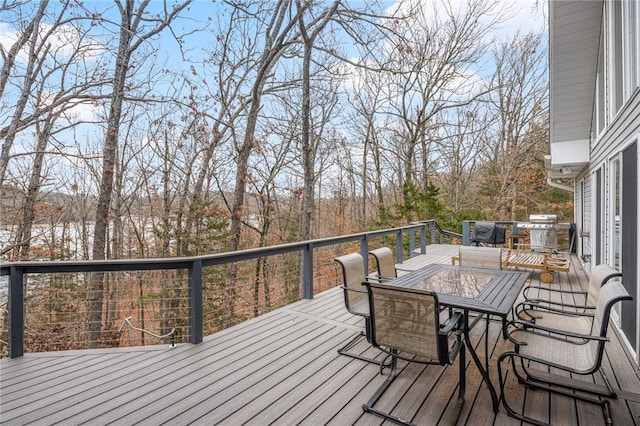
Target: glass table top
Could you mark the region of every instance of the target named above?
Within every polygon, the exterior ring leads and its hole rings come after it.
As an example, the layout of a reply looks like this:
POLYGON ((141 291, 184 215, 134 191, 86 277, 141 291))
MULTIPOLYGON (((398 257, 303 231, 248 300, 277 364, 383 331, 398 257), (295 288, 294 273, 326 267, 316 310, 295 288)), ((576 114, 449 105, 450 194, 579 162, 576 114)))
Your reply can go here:
POLYGON ((431 276, 416 283, 413 287, 417 289, 432 291, 441 294, 446 294, 469 298, 474 298, 478 296, 482 290, 484 290, 491 281, 498 276, 498 273, 480 271, 476 270, 452 269, 444 269, 431 276))

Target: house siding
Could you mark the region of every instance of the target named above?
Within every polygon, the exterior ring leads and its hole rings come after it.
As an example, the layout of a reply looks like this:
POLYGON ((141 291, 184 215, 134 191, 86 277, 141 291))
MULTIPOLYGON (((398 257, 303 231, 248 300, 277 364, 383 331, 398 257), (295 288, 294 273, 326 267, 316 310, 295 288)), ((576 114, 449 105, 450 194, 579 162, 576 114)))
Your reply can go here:
MULTIPOLYGON (((640 38, 636 35, 635 43, 636 54, 633 58, 636 67, 630 67, 621 60, 620 35, 624 30, 620 23, 632 18, 624 14, 630 10, 629 5, 621 9, 614 9, 611 1, 604 1, 603 38, 601 60, 607 61, 605 65, 600 64, 597 71, 605 77, 598 80, 597 74, 593 76, 593 93, 595 94, 597 80, 605 83, 606 102, 592 102, 593 113, 588 131, 591 135, 589 150, 589 164, 576 178, 575 213, 577 226, 588 233, 588 237, 582 236, 578 249, 591 267, 600 262, 616 265, 622 269, 624 284, 631 294, 636 295, 633 305, 622 308, 625 318, 620 325, 638 364, 640 364, 640 306, 640 273, 636 265, 640 262, 637 247, 640 235, 637 225, 640 220, 637 196, 628 196, 628 189, 640 187, 638 173, 629 173, 629 166, 638 168, 638 157, 629 159, 629 153, 638 151, 627 149, 634 143, 640 143, 640 88, 636 87, 629 93, 624 93, 619 83, 623 78, 636 84, 640 77, 634 74, 635 79, 629 80, 628 72, 640 68, 638 58, 640 38), (622 192, 627 188, 626 196, 622 198, 622 231, 616 231, 616 213, 614 207, 616 200, 616 188, 612 178, 612 159, 620 159, 622 192), (606 126, 598 135, 596 118, 608 114, 606 126), (617 239, 630 236, 624 232, 636 233, 622 247, 617 244, 617 239), (595 177, 599 170, 601 177, 601 185, 597 190, 595 177), (602 205, 596 205, 599 191, 602 205), (598 236, 597 223, 601 223, 601 231, 598 236), (625 96, 624 103, 619 102, 619 96, 625 96), (631 311, 636 321, 628 319, 631 311), (584 184, 582 192, 577 189, 584 184), (610 114, 617 109, 615 116, 610 114)), ((551 103, 569 101, 576 103, 575 99, 559 97, 555 99, 552 92, 551 103)), ((593 23, 586 19, 579 21, 582 28, 593 27, 593 23)), ((572 6, 590 9, 586 4, 575 2, 572 6)), ((580 50, 585 48, 578 43, 571 43, 573 49, 580 50)), ((561 122, 564 117, 557 115, 554 120, 561 122)), ((560 10, 562 3, 558 2, 556 7, 560 10)), ((590 47, 595 47, 595 41, 591 41, 590 47)), ((552 143, 557 142, 552 133, 552 143)), ((640 8, 640 1, 634 4, 640 8)), ((568 59, 572 53, 567 52, 568 59)))
MULTIPOLYGON (((589 229, 591 238, 586 240, 584 250, 596 251, 595 245, 600 241, 602 252, 602 262, 612 263, 611 254, 615 236, 609 231, 615 219, 612 209, 612 199, 615 191, 610 180, 610 161, 633 143, 640 143, 640 89, 636 88, 629 99, 618 112, 616 116, 599 136, 597 140, 592 141, 590 151, 590 165, 576 181, 585 180, 584 203, 585 208, 583 229, 589 229), (596 204, 594 198, 592 177, 598 169, 602 169, 602 184, 603 212, 596 204), (603 232, 599 241, 593 233, 595 219, 594 215, 602 214, 602 226, 603 232)), ((639 364, 640 348, 637 323, 636 317, 636 326, 630 326, 627 318, 627 329, 635 335, 631 336, 625 335, 636 360, 639 364)), ((625 286, 630 286, 631 293, 639 294, 640 278, 635 272, 635 280, 625 272, 625 286)), ((640 302, 636 296, 634 301, 636 308, 636 312, 640 312, 640 302)), ((637 221, 640 221, 640 208, 636 208, 637 221)), ((592 255, 591 260, 592 267, 596 260, 592 255)), ((640 263, 640 256, 636 256, 636 264, 640 263)), ((636 241, 640 241, 640 235, 636 235, 636 241)), ((640 182, 635 185, 640 187, 640 182)))

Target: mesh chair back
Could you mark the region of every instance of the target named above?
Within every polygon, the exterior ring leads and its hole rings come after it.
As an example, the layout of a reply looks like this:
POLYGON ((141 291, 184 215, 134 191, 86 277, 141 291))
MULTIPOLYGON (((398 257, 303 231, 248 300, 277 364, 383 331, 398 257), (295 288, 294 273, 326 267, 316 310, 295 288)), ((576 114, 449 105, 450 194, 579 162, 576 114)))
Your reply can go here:
POLYGON ((591 306, 595 306, 597 302, 600 287, 606 283, 610 279, 617 276, 621 276, 622 274, 607 264, 600 264, 593 268, 590 274, 588 291, 586 305, 591 306))
POLYGON ((439 305, 436 293, 406 288, 370 283, 366 286, 369 290, 370 315, 372 330, 372 345, 377 346, 382 346, 434 360, 444 365, 447 361, 447 352, 446 344, 442 345, 439 338, 439 305))
POLYGON ((491 269, 502 269, 502 249, 500 248, 464 246, 460 246, 459 251, 459 265, 464 266, 477 267, 491 269))
POLYGON ((345 304, 348 311, 357 315, 368 316, 368 310, 367 293, 365 287, 361 285, 365 281, 364 258, 358 253, 353 253, 338 257, 334 260, 341 265, 343 273, 343 285, 347 288, 344 292, 345 304))
POLYGON ((377 272, 380 277, 391 278, 397 277, 397 275, 393 253, 391 249, 387 247, 383 247, 370 251, 370 253, 376 260, 377 272))
MULTIPOLYGON (((616 302, 623 300, 633 300, 624 287, 621 281, 613 281, 601 287, 598 296, 595 313, 592 325, 591 335, 605 337, 607 333, 611 309, 616 302)), ((594 363, 600 364, 605 342, 589 341, 590 353, 594 363)))

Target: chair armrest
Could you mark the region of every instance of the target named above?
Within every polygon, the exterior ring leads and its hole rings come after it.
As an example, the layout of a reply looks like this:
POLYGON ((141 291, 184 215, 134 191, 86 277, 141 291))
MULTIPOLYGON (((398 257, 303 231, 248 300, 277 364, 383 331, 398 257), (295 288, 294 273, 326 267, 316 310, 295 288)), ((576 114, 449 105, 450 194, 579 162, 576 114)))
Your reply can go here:
POLYGON ((574 344, 584 344, 590 341, 609 341, 609 338, 605 336, 598 336, 587 334, 574 333, 569 331, 542 326, 527 321, 517 320, 508 321, 507 327, 511 326, 516 329, 511 331, 508 335, 509 340, 518 345, 526 345, 526 342, 521 342, 511 336, 511 333, 518 331, 524 331, 532 333, 536 333, 540 335, 574 344), (567 339, 567 338, 578 339, 583 342, 578 342, 567 339))
MULTIPOLYGON (((591 311, 595 310, 595 307, 589 306, 575 305, 556 303, 551 303, 547 306, 540 303, 528 301, 524 301, 517 304, 514 309, 517 315, 526 310, 543 311, 565 315, 570 316, 588 316, 593 317, 594 314, 586 311, 591 311), (568 310, 563 308, 576 309, 574 310, 568 310), (578 311, 579 309, 583 311, 578 311)), ((546 301, 545 301, 542 303, 550 303, 546 301)))
POLYGON ((341 287, 343 290, 355 292, 359 293, 363 293, 367 294, 368 293, 366 289, 363 290, 359 289, 351 288, 344 285, 341 286, 341 287))
POLYGON ((559 294, 578 294, 586 296, 588 293, 583 291, 579 291, 565 290, 551 288, 539 286, 526 286, 523 290, 523 296, 528 300, 538 300, 538 298, 528 298, 527 293, 531 290, 539 290, 546 291, 550 293, 559 294))
POLYGON ((456 312, 452 315, 451 315, 446 323, 440 326, 440 333, 444 334, 448 334, 455 329, 458 328, 461 323, 464 315, 460 312, 456 312))
POLYGON ((370 275, 365 277, 368 281, 374 281, 380 283, 385 283, 395 278, 380 276, 374 275, 370 275))
POLYGON ((597 308, 595 306, 585 305, 578 305, 566 303, 543 300, 528 300, 520 303, 529 305, 533 309, 557 310, 564 311, 568 313, 585 313, 579 311, 594 310, 597 308), (568 310, 565 308, 572 309, 574 310, 568 310))

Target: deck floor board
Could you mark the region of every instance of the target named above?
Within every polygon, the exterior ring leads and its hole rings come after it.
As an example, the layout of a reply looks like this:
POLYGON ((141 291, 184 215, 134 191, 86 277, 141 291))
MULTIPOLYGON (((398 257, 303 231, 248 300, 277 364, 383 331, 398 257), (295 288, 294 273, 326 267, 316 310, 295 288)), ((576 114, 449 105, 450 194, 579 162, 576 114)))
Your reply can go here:
MULTIPOLYGON (((0 421, 3 425, 42 424, 226 424, 378 425, 384 423, 379 417, 363 413, 362 407, 384 380, 376 365, 338 355, 336 351, 363 327, 363 319, 345 312, 341 289, 334 288, 316 295, 313 300, 304 300, 206 337, 199 345, 158 346, 28 354, 21 358, 0 360, 0 421)), ((400 362, 398 378, 377 406, 421 425, 449 423, 458 395, 458 360, 449 367, 400 362)), ((506 381, 510 400, 536 418, 559 424, 601 424, 603 419, 600 407, 563 397, 550 397, 547 391, 531 391, 518 384, 511 373, 506 381)), ((503 408, 495 415, 491 408, 491 398, 471 357, 467 354, 466 370, 467 384, 465 401, 456 425, 515 425, 520 423, 507 416, 503 408)), ((614 386, 639 397, 640 381, 637 370, 616 333, 612 332, 603 368, 614 386)), ((569 273, 555 272, 551 287, 567 289, 586 288, 588 276, 578 258, 573 256, 569 273)), ((499 354, 512 348, 501 336, 499 321, 491 321, 488 336, 491 379, 497 385, 496 360, 499 354)), ((640 402, 619 398, 611 403, 615 424, 640 424, 640 402)), ((449 263, 458 246, 429 246, 426 254, 413 258, 404 265, 413 267, 428 263, 449 263)), ((472 329, 471 339, 484 363, 485 320, 472 329)), ((362 341, 355 349, 374 357, 378 353, 362 341)), ((539 271, 531 270, 529 284, 540 285, 539 271)))

